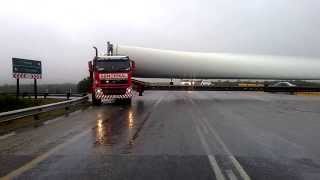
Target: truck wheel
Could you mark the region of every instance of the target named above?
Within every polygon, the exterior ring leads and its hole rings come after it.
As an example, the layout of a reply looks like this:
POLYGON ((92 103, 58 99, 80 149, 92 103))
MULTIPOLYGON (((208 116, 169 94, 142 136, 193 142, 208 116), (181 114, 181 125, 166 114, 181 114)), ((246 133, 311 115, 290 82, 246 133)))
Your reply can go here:
POLYGON ((95 105, 101 105, 102 101, 101 103, 101 99, 96 99, 95 95, 96 94, 92 93, 92 104, 95 105))
POLYGON ((126 99, 123 99, 122 102, 127 105, 130 105, 132 101, 132 99, 130 98, 126 99))

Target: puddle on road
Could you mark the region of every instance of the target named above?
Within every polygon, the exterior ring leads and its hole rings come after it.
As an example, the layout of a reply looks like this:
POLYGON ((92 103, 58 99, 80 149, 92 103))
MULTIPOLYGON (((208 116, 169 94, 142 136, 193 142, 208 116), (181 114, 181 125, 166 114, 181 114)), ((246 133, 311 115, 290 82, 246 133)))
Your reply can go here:
POLYGON ((146 110, 143 102, 137 102, 131 106, 121 105, 123 106, 115 105, 102 105, 106 108, 114 108, 110 112, 110 109, 97 113, 96 122, 96 126, 94 130, 95 141, 94 144, 96 146, 107 146, 112 147, 116 145, 122 144, 126 144, 130 143, 142 120, 141 121, 140 115, 147 111, 146 110))

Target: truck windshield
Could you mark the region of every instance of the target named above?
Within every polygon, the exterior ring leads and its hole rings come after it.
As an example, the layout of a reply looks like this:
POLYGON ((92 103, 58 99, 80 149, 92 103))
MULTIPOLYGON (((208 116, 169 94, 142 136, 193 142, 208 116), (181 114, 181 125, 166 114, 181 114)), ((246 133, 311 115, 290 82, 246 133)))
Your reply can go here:
POLYGON ((107 72, 124 71, 129 71, 130 69, 130 64, 129 60, 101 60, 96 62, 96 71, 107 72))

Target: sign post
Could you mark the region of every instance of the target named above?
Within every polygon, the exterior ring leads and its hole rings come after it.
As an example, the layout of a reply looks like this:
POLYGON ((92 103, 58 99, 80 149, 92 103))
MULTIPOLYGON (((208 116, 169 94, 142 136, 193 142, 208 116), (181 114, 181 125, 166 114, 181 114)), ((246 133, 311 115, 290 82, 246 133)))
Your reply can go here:
POLYGON ((37 99, 37 79, 41 79, 42 78, 42 74, 41 61, 32 60, 17 58, 12 58, 13 75, 14 76, 12 77, 17 79, 17 87, 16 96, 19 97, 20 90, 19 85, 19 79, 34 79, 34 89, 35 99, 37 99))
POLYGON ((20 92, 18 91, 20 91, 19 82, 19 78, 17 78, 16 81, 16 99, 20 98, 19 97, 20 92))
POLYGON ((35 99, 37 99, 37 79, 34 79, 34 91, 35 99))

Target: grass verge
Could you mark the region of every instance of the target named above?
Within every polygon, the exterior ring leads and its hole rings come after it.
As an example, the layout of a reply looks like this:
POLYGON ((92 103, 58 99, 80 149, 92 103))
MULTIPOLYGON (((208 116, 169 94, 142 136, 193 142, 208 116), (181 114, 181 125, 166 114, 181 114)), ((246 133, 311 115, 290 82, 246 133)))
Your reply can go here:
POLYGON ((320 92, 296 92, 295 94, 299 96, 320 96, 320 92))
POLYGON ((5 112, 14 110, 19 109, 42 105, 54 103, 64 101, 65 99, 46 98, 46 99, 41 98, 41 99, 24 98, 20 97, 21 98, 16 98, 15 96, 9 95, 0 95, 0 112, 5 112))

